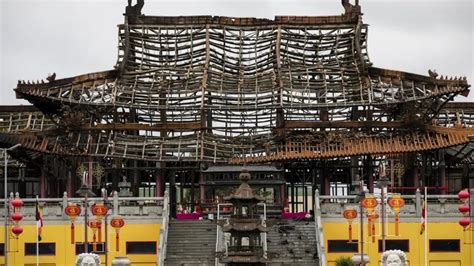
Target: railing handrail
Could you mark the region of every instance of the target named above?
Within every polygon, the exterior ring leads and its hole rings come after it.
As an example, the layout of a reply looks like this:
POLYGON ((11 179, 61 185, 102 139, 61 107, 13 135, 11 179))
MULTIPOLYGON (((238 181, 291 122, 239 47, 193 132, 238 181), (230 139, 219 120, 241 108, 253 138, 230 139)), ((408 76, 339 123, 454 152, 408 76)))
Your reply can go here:
MULTIPOLYGON (((321 200, 328 200, 326 199, 335 200, 354 199, 358 196, 354 195, 350 195, 334 196, 326 195, 323 195, 319 196, 321 200)), ((448 195, 444 194, 429 194, 427 195, 428 199, 458 199, 458 196, 453 194, 448 195)), ((407 199, 415 199, 416 197, 416 195, 401 195, 402 198, 407 199)))
POLYGON ((320 199, 319 190, 316 189, 314 193, 315 193, 314 197, 315 199, 313 209, 314 207, 314 209, 315 232, 316 236, 318 253, 319 261, 319 266, 325 266, 326 264, 326 260, 324 242, 324 238, 322 224, 321 216, 320 203, 320 199))
POLYGON ((159 243, 158 256, 158 260, 157 265, 160 266, 164 266, 164 262, 166 258, 166 254, 167 240, 168 235, 169 215, 169 198, 168 191, 165 191, 163 206, 162 218, 162 222, 160 230, 159 243))
MULTIPOLYGON (((163 201, 165 197, 119 197, 118 200, 121 201, 137 201, 135 202, 144 201, 163 201)), ((64 198, 40 198, 39 197, 38 202, 62 202, 64 198)), ((84 197, 75 197, 71 198, 67 198, 68 203, 69 202, 82 202, 84 201, 84 197)), ((25 203, 34 203, 38 200, 34 198, 21 198, 21 200, 25 203)), ((100 201, 105 200, 101 197, 91 197, 93 198, 88 197, 87 200, 89 202, 100 201)), ((114 197, 109 197, 112 198, 114 197)))
POLYGON ((229 203, 218 203, 217 206, 217 211, 215 219, 216 219, 216 235, 215 254, 215 266, 219 266, 219 259, 217 255, 220 251, 219 249, 220 245, 219 241, 220 242, 219 236, 220 226, 218 220, 219 222, 220 210, 220 206, 223 205, 233 205, 229 203))

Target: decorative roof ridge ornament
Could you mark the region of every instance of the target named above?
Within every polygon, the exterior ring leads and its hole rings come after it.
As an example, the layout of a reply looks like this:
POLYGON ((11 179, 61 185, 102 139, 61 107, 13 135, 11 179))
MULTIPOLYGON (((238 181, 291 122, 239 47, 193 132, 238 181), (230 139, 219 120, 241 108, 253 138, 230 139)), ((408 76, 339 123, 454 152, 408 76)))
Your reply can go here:
POLYGON ((132 0, 128 0, 128 5, 126 8, 125 13, 124 15, 130 18, 135 18, 141 15, 142 15, 141 11, 144 5, 144 0, 137 0, 137 4, 133 6, 132 5, 132 0))
POLYGON ((355 4, 354 5, 350 3, 350 0, 341 0, 341 4, 342 4, 345 10, 345 15, 353 15, 351 14, 358 15, 362 15, 361 11, 361 7, 359 4, 359 0, 355 0, 355 4))

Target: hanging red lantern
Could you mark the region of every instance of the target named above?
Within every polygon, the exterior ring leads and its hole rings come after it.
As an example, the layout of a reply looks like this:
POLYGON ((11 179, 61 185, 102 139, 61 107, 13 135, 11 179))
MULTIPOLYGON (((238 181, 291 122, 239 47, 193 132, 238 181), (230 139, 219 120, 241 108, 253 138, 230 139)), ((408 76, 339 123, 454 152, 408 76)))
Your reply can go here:
POLYGON ((468 191, 467 190, 463 190, 458 193, 458 197, 461 201, 465 203, 469 198, 470 196, 468 191))
POLYGON ((379 217, 379 215, 377 211, 375 211, 371 213, 366 214, 369 216, 371 223, 370 227, 368 229, 370 232, 369 236, 370 234, 372 237, 372 243, 376 242, 375 241, 375 223, 376 221, 379 217))
POLYGON ((393 195, 388 201, 388 205, 392 208, 394 212, 395 226, 395 235, 398 236, 399 234, 399 212, 402 207, 404 207, 405 203, 405 202, 403 198, 402 199, 400 194, 393 194, 393 195))
POLYGON ((468 227, 470 224, 470 218, 468 217, 462 217, 461 219, 460 217, 459 223, 464 229, 465 231, 467 226, 468 227))
POLYGON ((119 232, 121 228, 125 225, 125 223, 122 217, 118 216, 116 216, 110 221, 110 225, 115 229, 116 233, 116 251, 119 251, 119 232))
POLYGON ((71 244, 73 244, 75 243, 74 236, 74 222, 77 216, 80 215, 81 210, 79 206, 77 204, 73 203, 68 203, 68 205, 65 209, 65 214, 68 215, 69 218, 71 222, 71 244))
POLYGON ((367 194, 364 199, 362 199, 361 203, 362 207, 366 208, 367 209, 368 229, 368 235, 371 236, 372 234, 372 219, 371 215, 374 211, 375 208, 378 204, 377 199, 371 194, 367 194))
POLYGON ((15 234, 18 239, 18 237, 23 231, 23 228, 19 225, 15 225, 11 230, 13 234, 15 234))
POLYGON ((15 222, 16 223, 20 222, 23 218, 23 217, 22 213, 16 212, 12 214, 11 215, 11 220, 15 222))
POLYGON ((88 222, 88 226, 92 229, 93 235, 93 252, 96 252, 97 250, 96 245, 97 241, 96 234, 99 227, 99 222, 96 217, 94 217, 88 222))
POLYGON ((362 201, 362 206, 370 210, 370 209, 374 209, 378 204, 378 203, 374 196, 372 195, 367 195, 362 201))
POLYGON ((464 214, 464 215, 470 211, 470 209, 468 205, 466 204, 461 204, 458 208, 459 211, 464 214))
POLYGON ((352 208, 344 210, 343 215, 344 218, 348 220, 348 224, 349 224, 348 228, 349 236, 349 242, 352 242, 352 220, 356 218, 357 216, 357 211, 354 209, 350 209, 352 208))
POLYGON ((101 233, 102 229, 101 231, 102 225, 101 227, 103 217, 107 215, 108 211, 108 210, 107 206, 102 203, 97 203, 93 205, 91 209, 92 214, 96 216, 99 224, 98 227, 98 241, 101 242, 102 235, 101 233))
POLYGON ((96 216, 98 220, 100 220, 107 214, 108 210, 106 206, 102 203, 97 203, 93 205, 91 209, 92 214, 96 216))
POLYGON ((21 208, 23 205, 23 201, 21 199, 17 198, 13 199, 10 202, 13 207, 17 209, 21 208))

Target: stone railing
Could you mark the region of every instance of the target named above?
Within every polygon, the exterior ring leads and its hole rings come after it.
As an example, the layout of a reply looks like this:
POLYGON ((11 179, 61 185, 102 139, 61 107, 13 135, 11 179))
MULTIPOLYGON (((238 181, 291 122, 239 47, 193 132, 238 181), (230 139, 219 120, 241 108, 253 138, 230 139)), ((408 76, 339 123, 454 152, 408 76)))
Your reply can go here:
POLYGON ((169 227, 169 196, 168 191, 165 191, 165 192, 162 217, 162 223, 160 229, 158 257, 157 265, 159 266, 163 266, 166 264, 164 264, 166 257, 166 251, 169 227))
MULTIPOLYGON (((119 215, 127 219, 131 219, 135 218, 142 219, 145 217, 152 219, 162 217, 164 197, 120 197, 114 192, 114 196, 106 199, 109 210, 108 211, 108 215, 119 215)), ((84 216, 84 206, 88 205, 88 216, 92 218, 91 207, 92 205, 99 202, 104 202, 104 198, 95 197, 84 199, 86 198, 68 198, 66 192, 62 198, 39 198, 38 201, 41 208, 43 220, 69 220, 63 209, 71 202, 78 204, 81 209, 81 215, 78 216, 78 222, 81 222, 80 217, 84 216)), ((35 220, 36 214, 36 199, 28 198, 21 199, 25 203, 21 210, 24 218, 24 221, 35 220)), ((0 211, 0 217, 4 217, 3 207, 0 211)), ((10 198, 14 197, 12 193, 10 198)))
MULTIPOLYGON (((458 209, 460 203, 456 195, 427 195, 427 212, 430 217, 441 217, 445 218, 450 217, 460 217, 461 215, 458 209)), ((348 196, 320 196, 319 198, 321 206, 321 217, 326 218, 339 218, 343 219, 342 214, 345 208, 354 208, 358 211, 359 206, 356 200, 356 195, 350 195, 348 196)), ((415 195, 404 195, 400 196, 405 200, 405 206, 400 209, 400 217, 420 217, 423 199, 423 197, 419 192, 415 195)), ((393 212, 390 207, 386 204, 386 212, 388 216, 392 216, 393 212)), ((380 205, 381 200, 379 196, 378 201, 380 205)), ((386 198, 384 202, 388 202, 386 198)))
POLYGON ((314 196, 315 200, 314 205, 314 210, 315 220, 314 218, 315 226, 315 231, 317 243, 318 256, 318 260, 319 266, 326 266, 326 256, 324 236, 323 229, 323 225, 321 219, 321 211, 319 190, 316 190, 314 196))

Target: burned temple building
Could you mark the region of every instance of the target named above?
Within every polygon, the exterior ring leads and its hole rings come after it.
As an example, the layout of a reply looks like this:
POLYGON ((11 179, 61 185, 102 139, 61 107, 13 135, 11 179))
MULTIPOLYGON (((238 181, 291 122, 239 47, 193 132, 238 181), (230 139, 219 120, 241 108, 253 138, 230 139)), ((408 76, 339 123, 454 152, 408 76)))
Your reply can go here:
POLYGON ((127 6, 124 23, 118 26, 118 59, 113 69, 65 78, 55 74, 46 81, 19 81, 15 90, 17 98, 27 100, 32 106, 0 106, 0 144, 6 148, 22 144, 9 152, 16 163, 10 167, 10 188, 25 197, 59 197, 66 190, 70 196, 84 183, 97 192, 107 186, 117 191, 124 175, 134 195, 162 195, 169 185, 172 214, 180 206, 193 212, 198 204, 210 209, 228 193, 229 189, 238 185, 238 174, 243 164, 252 174, 251 185, 266 195, 268 203, 280 208, 289 205, 293 211, 310 211, 315 191, 318 187, 322 194, 351 193, 359 180, 364 180, 370 192, 381 174, 389 177, 391 191, 412 193, 422 185, 440 193, 457 191, 473 182, 469 173, 472 166, 474 107, 472 103, 452 102, 456 95, 468 96, 470 86, 465 77, 445 77, 427 69, 427 75, 380 68, 370 61, 367 48, 368 26, 362 19, 361 6, 343 0, 344 14, 334 16, 277 16, 273 19, 239 18, 212 16, 161 17, 142 15, 143 1, 127 6))

